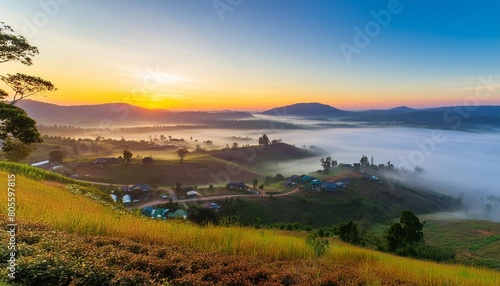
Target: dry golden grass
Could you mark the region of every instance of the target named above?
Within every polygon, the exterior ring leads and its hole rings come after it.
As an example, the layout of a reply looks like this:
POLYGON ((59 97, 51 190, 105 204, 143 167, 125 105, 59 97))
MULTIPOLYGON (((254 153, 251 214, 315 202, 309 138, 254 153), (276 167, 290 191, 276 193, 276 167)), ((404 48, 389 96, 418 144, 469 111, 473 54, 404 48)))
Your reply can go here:
MULTIPOLYGON (((305 261, 317 260, 318 266, 318 275, 325 275, 329 270, 341 265, 348 265, 351 270, 345 273, 344 284, 348 284, 350 274, 363 279, 367 285, 384 285, 391 281, 395 284, 432 285, 500 285, 500 274, 494 271, 456 265, 441 264, 398 257, 349 245, 333 240, 327 252, 320 258, 315 258, 313 249, 307 245, 304 238, 299 235, 289 235, 282 231, 264 230, 236 227, 221 227, 215 226, 201 227, 183 222, 169 221, 157 221, 116 211, 86 196, 72 193, 58 184, 44 185, 40 182, 18 176, 16 180, 17 217, 23 220, 45 223, 59 230, 75 234, 124 238, 139 242, 182 246, 206 253, 214 253, 259 258, 275 261, 293 261, 298 270, 305 261)), ((7 213, 6 182, 2 186, 0 210, 3 215, 7 213)), ((0 170, 0 177, 7 178, 7 173, 0 170)))

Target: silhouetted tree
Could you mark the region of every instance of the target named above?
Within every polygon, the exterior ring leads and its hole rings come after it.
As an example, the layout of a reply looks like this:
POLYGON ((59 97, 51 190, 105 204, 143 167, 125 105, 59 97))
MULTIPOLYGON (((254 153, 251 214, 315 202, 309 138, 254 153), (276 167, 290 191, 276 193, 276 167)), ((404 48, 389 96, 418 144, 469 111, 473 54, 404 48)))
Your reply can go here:
MULTIPOLYGON (((13 99, 9 105, 4 101, 8 98, 8 93, 0 89, 0 140, 5 140, 2 150, 6 156, 15 156, 9 158, 17 160, 22 157, 27 157, 33 148, 28 146, 29 144, 42 142, 34 120, 27 116, 26 111, 14 106, 16 102, 38 92, 55 90, 53 84, 40 78, 17 73, 13 75, 0 76, 0 78, 5 84, 13 89, 15 93, 13 99), (24 144, 27 146, 22 146, 18 144, 24 144)), ((3 22, 0 22, 0 63, 11 61, 18 61, 26 65, 32 65, 32 57, 38 54, 38 49, 30 45, 24 37, 14 34, 14 30, 3 22)))
POLYGON ((186 156, 189 152, 186 148, 181 148, 177 150, 177 154, 180 159, 181 163, 182 165, 183 163, 183 161, 186 156))
POLYGON ((148 166, 152 165, 154 161, 152 157, 144 157, 142 160, 142 164, 148 166))
POLYGON ((15 35, 14 30, 3 22, 0 22, 0 64, 9 61, 18 61, 26 65, 32 65, 32 61, 31 57, 39 54, 37 47, 31 46, 23 36, 15 35))
POLYGON ((270 140, 266 134, 263 135, 263 136, 259 138, 258 143, 259 141, 259 145, 268 145, 270 144, 270 140))
POLYGON ((369 165, 368 157, 364 155, 363 155, 361 159, 360 158, 360 163, 362 166, 366 166, 369 165))
POLYGON ((127 164, 129 164, 133 155, 130 151, 126 149, 125 151, 124 149, 123 156, 123 157, 127 164))
POLYGON ((388 169, 391 169, 389 170, 394 169, 394 165, 390 163, 392 162, 390 161, 388 161, 387 164, 388 169))
POLYGON ((329 155, 328 157, 320 159, 321 165, 322 166, 325 173, 328 173, 330 169, 332 166, 332 159, 329 155))
POLYGON ((13 74, 7 74, 7 76, 0 76, 0 78, 5 84, 13 89, 14 93, 13 99, 10 104, 13 105, 19 101, 35 94, 46 91, 53 91, 57 90, 53 84, 49 81, 47 81, 39 77, 32 76, 19 73, 13 74))

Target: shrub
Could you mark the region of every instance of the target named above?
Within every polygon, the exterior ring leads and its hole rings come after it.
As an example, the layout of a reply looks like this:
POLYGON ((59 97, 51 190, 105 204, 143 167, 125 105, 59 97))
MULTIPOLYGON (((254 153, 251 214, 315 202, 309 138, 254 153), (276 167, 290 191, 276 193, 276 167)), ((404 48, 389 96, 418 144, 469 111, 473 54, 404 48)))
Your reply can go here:
POLYGON ((217 224, 218 220, 217 216, 213 210, 201 207, 194 206, 190 206, 188 209, 188 214, 187 219, 190 221, 200 225, 215 224, 217 224))
POLYGON ((306 239, 306 243, 312 247, 313 247, 315 255, 319 257, 319 256, 323 255, 325 251, 329 248, 329 241, 326 239, 319 237, 317 233, 313 232, 308 235, 306 239))
POLYGON ((350 220, 351 221, 341 223, 338 228, 339 234, 340 239, 346 242, 348 242, 354 244, 358 244, 360 240, 359 237, 359 232, 357 224, 350 220))

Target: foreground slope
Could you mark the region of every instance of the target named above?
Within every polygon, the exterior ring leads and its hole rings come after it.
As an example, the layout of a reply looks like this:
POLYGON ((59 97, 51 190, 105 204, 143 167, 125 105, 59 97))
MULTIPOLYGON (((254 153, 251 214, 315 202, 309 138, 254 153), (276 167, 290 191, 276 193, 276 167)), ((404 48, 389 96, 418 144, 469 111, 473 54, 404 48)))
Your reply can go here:
MULTIPOLYGON (((306 243, 302 233, 273 231, 234 227, 200 227, 182 222, 168 221, 154 221, 129 214, 96 196, 91 187, 64 184, 30 179, 18 174, 16 181, 17 185, 18 253, 17 284, 40 285, 132 285, 165 285, 168 281, 174 285, 247 285, 251 284, 272 285, 346 285, 354 284, 371 285, 388 284, 411 285, 499 285, 500 273, 492 271, 455 265, 445 265, 402 258, 351 246, 332 240, 329 250, 320 258, 314 257, 314 250, 306 243)), ((6 225, 7 198, 2 194, 0 204, 1 220, 6 225)), ((6 259, 8 253, 4 244, 2 248, 2 259, 6 259)), ((30 168, 25 168, 25 174, 37 174, 30 168)), ((6 178, 8 173, 0 170, 0 177, 6 178)), ((6 280, 6 271, 3 267, 1 277, 6 280)), ((2 240, 6 240, 6 233, 2 232, 2 240)), ((7 194, 3 183, 2 193, 7 194)))

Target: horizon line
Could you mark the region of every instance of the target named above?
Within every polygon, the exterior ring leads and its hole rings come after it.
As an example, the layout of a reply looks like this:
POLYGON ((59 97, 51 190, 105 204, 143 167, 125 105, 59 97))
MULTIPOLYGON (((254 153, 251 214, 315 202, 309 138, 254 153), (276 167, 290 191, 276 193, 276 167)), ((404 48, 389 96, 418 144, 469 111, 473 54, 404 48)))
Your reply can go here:
POLYGON ((500 107, 500 101, 497 106, 492 104, 478 105, 437 105, 421 107, 413 107, 405 105, 401 105, 385 108, 375 108, 341 109, 329 104, 320 102, 299 102, 268 108, 258 109, 260 110, 252 109, 226 109, 228 108, 220 109, 201 110, 191 109, 171 109, 154 107, 156 108, 149 107, 123 102, 88 103, 67 104, 47 102, 33 99, 25 99, 20 103, 29 101, 34 102, 62 107, 73 107, 98 106, 114 104, 126 105, 145 109, 153 111, 187 112, 237 112, 260 113, 275 109, 283 108, 301 104, 318 104, 328 106, 343 111, 357 112, 368 111, 384 111, 400 108, 405 108, 412 109, 417 111, 420 110, 440 108, 463 107, 500 107))

